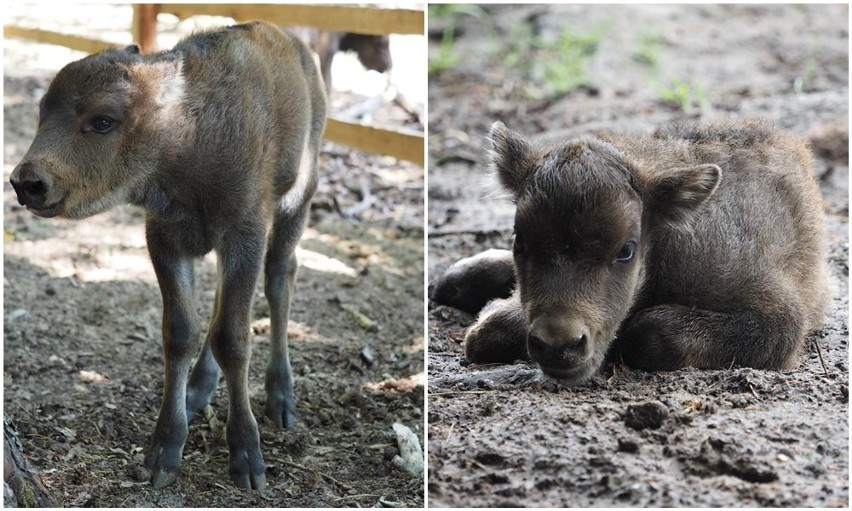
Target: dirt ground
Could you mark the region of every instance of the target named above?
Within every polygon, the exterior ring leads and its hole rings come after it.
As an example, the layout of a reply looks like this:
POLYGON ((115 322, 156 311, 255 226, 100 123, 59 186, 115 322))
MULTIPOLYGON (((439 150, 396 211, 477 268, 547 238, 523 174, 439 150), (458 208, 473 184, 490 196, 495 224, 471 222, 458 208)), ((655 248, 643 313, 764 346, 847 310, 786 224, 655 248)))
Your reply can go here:
MULTIPOLYGON (((4 83, 4 211, 5 215, 4 332, 4 412, 15 420, 29 461, 36 467, 59 505, 78 507, 423 507, 424 479, 399 470, 392 461, 399 451, 393 425, 400 422, 424 439, 423 168, 326 142, 321 159, 321 184, 312 208, 310 225, 299 248, 300 269, 290 321, 290 347, 296 382, 298 423, 293 431, 275 430, 263 417, 263 376, 268 348, 268 307, 259 284, 255 301, 250 393, 259 423, 269 485, 263 493, 234 489, 228 476, 228 454, 223 435, 227 412, 227 393, 221 387, 206 415, 192 422, 179 482, 158 492, 135 478, 154 426, 161 398, 163 373, 160 342, 161 298, 147 254, 141 211, 128 205, 83 221, 41 220, 19 207, 8 183, 9 173, 21 158, 35 131, 38 101, 58 67, 82 55, 50 47, 9 40, 6 45, 4 83), (362 203, 366 189, 372 199, 362 203)), ((206 322, 210 318, 215 284, 215 255, 196 262, 198 311, 206 322)), ((422 131, 423 127, 398 107, 387 105, 373 114, 376 123, 422 131)), ((111 22, 108 6, 97 6, 95 19, 67 19, 64 27, 99 33, 86 23, 111 22)), ((332 101, 336 111, 365 100, 351 93, 336 93, 332 101)))
MULTIPOLYGON (((432 279, 455 261, 488 248, 509 248, 513 210, 508 202, 499 198, 486 171, 485 135, 492 121, 500 120, 519 132, 566 137, 601 129, 645 133, 672 119, 762 116, 812 142, 816 173, 824 193, 835 308, 813 340, 821 349, 824 366, 812 342, 796 370, 686 370, 656 373, 633 371, 603 374, 587 385, 564 388, 529 364, 477 366, 464 363, 461 342, 472 315, 429 302, 428 506, 608 506, 848 506, 848 24, 847 6, 676 6, 547 6, 485 6, 483 11, 456 15, 451 65, 429 76, 429 274, 432 279), (583 83, 567 93, 530 82, 530 76, 548 76, 543 60, 554 58, 547 43, 563 35, 567 43, 597 38, 584 53, 563 48, 557 55, 580 55, 583 83), (531 34, 542 41, 524 48, 524 38, 531 34), (632 419, 638 410, 651 419, 638 424, 632 419)), ((440 58, 440 28, 448 26, 450 15, 430 12, 430 58, 440 58)))

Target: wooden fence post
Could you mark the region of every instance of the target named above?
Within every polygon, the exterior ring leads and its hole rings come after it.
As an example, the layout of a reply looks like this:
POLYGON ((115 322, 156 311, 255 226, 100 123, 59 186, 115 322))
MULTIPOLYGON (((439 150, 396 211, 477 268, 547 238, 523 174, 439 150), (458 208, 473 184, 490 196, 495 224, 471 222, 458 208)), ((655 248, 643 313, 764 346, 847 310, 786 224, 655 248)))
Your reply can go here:
POLYGON ((133 7, 134 11, 133 24, 133 40, 139 44, 143 53, 149 53, 157 50, 157 15, 159 11, 159 4, 135 4, 133 7))

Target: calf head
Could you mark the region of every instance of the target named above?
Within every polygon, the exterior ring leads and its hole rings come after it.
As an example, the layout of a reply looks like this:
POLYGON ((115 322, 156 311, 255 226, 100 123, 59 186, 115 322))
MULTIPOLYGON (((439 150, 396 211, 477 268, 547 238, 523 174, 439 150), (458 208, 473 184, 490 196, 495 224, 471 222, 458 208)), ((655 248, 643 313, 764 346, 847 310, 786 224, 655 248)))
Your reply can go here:
POLYGON ((580 139, 542 150, 534 148, 524 138, 498 122, 492 127, 493 163, 500 183, 516 203, 513 250, 519 297, 529 327, 527 347, 530 356, 548 375, 573 383, 586 380, 600 368, 622 321, 626 318, 642 285, 648 248, 654 228, 687 225, 693 213, 716 189, 721 176, 719 166, 699 165, 647 177, 612 145, 593 138, 580 139))
POLYGON ((39 216, 50 217, 82 218, 96 214, 140 194, 142 184, 155 168, 165 146, 173 149, 182 139, 175 133, 187 131, 185 123, 172 122, 183 91, 180 60, 145 63, 137 45, 96 54, 70 64, 59 71, 40 103, 37 133, 23 160, 13 171, 11 181, 20 203, 39 216))
POLYGON ((353 33, 344 33, 340 40, 339 47, 341 51, 355 51, 361 64, 367 69, 382 72, 388 71, 392 66, 392 59, 389 46, 389 37, 386 35, 369 35, 353 33))

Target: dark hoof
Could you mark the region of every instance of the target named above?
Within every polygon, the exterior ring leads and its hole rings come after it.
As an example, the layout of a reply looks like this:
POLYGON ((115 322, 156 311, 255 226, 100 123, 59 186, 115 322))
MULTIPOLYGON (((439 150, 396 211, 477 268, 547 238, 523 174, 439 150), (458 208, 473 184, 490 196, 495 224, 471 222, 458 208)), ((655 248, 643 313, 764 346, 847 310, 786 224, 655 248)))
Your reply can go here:
POLYGON ((429 285, 429 298, 438 303, 454 307, 475 315, 490 301, 496 298, 505 298, 510 295, 515 283, 514 268, 510 251, 491 249, 475 256, 463 259, 454 264, 429 285))
POLYGON ((268 394, 265 409, 265 415, 272 423, 276 428, 293 429, 295 426, 296 419, 295 404, 293 397, 284 397, 280 396, 276 397, 268 394))
POLYGON ((159 489, 170 485, 176 481, 179 475, 182 455, 182 447, 176 447, 154 442, 147 455, 144 464, 143 474, 145 479, 149 480, 155 489, 159 489))
POLYGON ((220 373, 217 366, 210 367, 197 364, 190 377, 186 393, 186 404, 187 422, 190 422, 194 416, 212 402, 218 388, 220 373))
POLYGON ((619 341, 622 355, 625 362, 632 368, 650 371, 666 371, 679 369, 684 366, 684 358, 681 353, 679 338, 685 334, 684 328, 678 321, 674 320, 671 311, 664 307, 648 308, 636 314, 626 325, 619 341))
POLYGON ((475 363, 511 363, 517 360, 529 360, 529 354, 527 348, 527 325, 522 312, 512 298, 504 300, 496 300, 490 303, 482 313, 478 322, 467 331, 464 342, 465 357, 469 361, 475 363))
POLYGON ((170 485, 176 481, 180 472, 176 471, 172 472, 168 471, 157 471, 152 474, 150 480, 152 485, 154 489, 160 489, 170 485))
POLYGON ((244 450, 231 453, 230 472, 232 480, 236 486, 244 489, 257 490, 264 490, 266 487, 265 466, 259 448, 250 451, 244 450))
POLYGON ((212 389, 202 389, 190 387, 187 388, 186 401, 186 410, 187 422, 191 422, 194 417, 209 404, 211 403, 216 391, 215 385, 212 389))

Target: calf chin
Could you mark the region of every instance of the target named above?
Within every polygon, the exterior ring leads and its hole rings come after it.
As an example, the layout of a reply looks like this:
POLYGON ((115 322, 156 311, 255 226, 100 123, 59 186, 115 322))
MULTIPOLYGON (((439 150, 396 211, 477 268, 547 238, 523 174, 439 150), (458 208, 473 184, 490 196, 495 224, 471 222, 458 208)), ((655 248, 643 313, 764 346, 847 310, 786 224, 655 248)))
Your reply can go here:
POLYGON ((581 364, 568 367, 562 366, 554 366, 542 364, 540 361, 536 361, 544 374, 561 382, 567 385, 578 385, 586 382, 593 378, 598 372, 602 364, 602 360, 599 362, 595 360, 587 360, 581 364))

